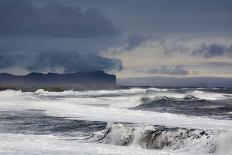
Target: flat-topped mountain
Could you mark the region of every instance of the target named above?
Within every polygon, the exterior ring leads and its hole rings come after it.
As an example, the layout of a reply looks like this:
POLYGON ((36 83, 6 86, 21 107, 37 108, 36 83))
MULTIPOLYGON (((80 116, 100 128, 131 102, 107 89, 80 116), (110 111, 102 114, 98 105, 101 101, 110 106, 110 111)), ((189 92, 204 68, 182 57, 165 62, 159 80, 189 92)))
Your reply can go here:
POLYGON ((116 85, 116 76, 114 75, 107 74, 102 71, 92 71, 94 72, 73 73, 64 74, 50 73, 45 74, 32 72, 32 73, 26 75, 20 76, 9 74, 4 73, 0 74, 0 87, 3 88, 27 89, 51 88, 72 89, 101 89, 114 88, 116 85))

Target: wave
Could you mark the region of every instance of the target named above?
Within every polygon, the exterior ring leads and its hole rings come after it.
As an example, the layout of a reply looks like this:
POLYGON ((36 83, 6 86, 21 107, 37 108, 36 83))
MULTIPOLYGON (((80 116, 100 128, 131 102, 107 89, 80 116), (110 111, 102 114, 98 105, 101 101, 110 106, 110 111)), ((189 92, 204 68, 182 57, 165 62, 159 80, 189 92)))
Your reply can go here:
POLYGON ((198 98, 195 96, 187 95, 182 98, 166 97, 167 96, 155 97, 145 97, 141 99, 141 104, 131 109, 150 111, 164 112, 177 113, 188 115, 201 116, 208 116, 219 119, 232 119, 232 117, 230 113, 232 110, 231 100, 209 100, 198 98))
POLYGON ((0 97, 12 97, 21 95, 24 93, 20 90, 9 90, 11 89, 8 90, 0 91, 0 97))
MULTIPOLYGON (((161 155, 176 155, 175 151, 154 150, 144 149, 140 147, 127 147, 116 145, 110 145, 98 143, 80 143, 75 140, 67 140, 63 137, 59 137, 54 135, 35 135, 27 134, 29 135, 21 134, 14 134, 0 133, 1 147, 0 154, 9 155, 36 155, 40 154, 53 155, 106 155, 161 155)), ((178 152, 178 155, 187 155, 184 153, 178 152)))
MULTIPOLYGON (((144 148, 149 149, 172 150, 190 151, 206 153, 217 153, 221 152, 224 145, 232 144, 232 140, 228 138, 230 137, 225 138, 225 135, 230 136, 232 139, 232 134, 229 132, 215 132, 208 130, 193 129, 179 128, 169 128, 162 126, 160 126, 134 127, 136 126, 125 124, 113 124, 109 123, 105 130, 97 132, 90 136, 82 140, 90 142, 96 142, 108 144, 121 145, 121 146, 138 145, 144 148)), ((232 152, 232 148, 231 150, 227 150, 228 152, 232 152)))
POLYGON ((77 91, 71 90, 60 92, 52 92, 46 91, 42 89, 40 89, 34 92, 34 95, 47 97, 51 96, 56 97, 91 97, 109 97, 122 96, 133 95, 144 94, 146 93, 146 89, 140 88, 130 88, 132 89, 128 89, 110 90, 106 90, 88 91, 77 91))
MULTIPOLYGON (((23 92, 18 96, 16 95, 12 97, 15 91, 11 91, 8 96, 6 95, 0 95, 0 111, 4 110, 7 111, 23 111, 32 109, 37 110, 43 110, 47 116, 60 117, 73 118, 71 119, 82 120, 98 121, 111 122, 148 123, 156 125, 164 125, 166 126, 194 128, 225 129, 231 130, 232 125, 230 120, 218 120, 207 118, 197 116, 191 117, 185 115, 175 114, 171 111, 166 112, 160 111, 152 111, 131 109, 131 107, 138 107, 138 105, 141 105, 141 99, 140 97, 145 95, 126 96, 118 97, 75 97, 51 98, 45 99, 33 93, 29 93, 23 92)), ((169 108, 167 107, 162 107, 162 103, 160 108, 169 108)))
POLYGON ((231 94, 220 93, 210 92, 198 90, 197 90, 187 93, 188 95, 195 96, 195 97, 207 100, 221 100, 228 99, 228 94, 231 98, 231 94))
POLYGON ((173 101, 171 100, 180 101, 196 101, 203 100, 205 99, 201 99, 191 95, 185 95, 184 97, 180 98, 181 97, 175 98, 177 97, 162 96, 158 96, 153 98, 151 97, 145 97, 141 100, 143 101, 154 100, 160 100, 173 101))
MULTIPOLYGON (((4 132, 3 137, 0 136, 3 140, 5 133, 24 133, 26 138, 28 134, 50 134, 56 136, 54 140, 60 146, 54 145, 54 149, 63 148, 63 144, 68 143, 79 143, 71 146, 70 150, 75 149, 75 150, 82 149, 84 145, 88 146, 83 150, 88 150, 89 145, 94 145, 90 154, 94 154, 96 150, 101 150, 99 154, 102 154, 102 149, 110 148, 106 150, 109 151, 119 148, 114 154, 145 154, 151 150, 150 154, 161 154, 165 152, 171 155, 170 150, 174 154, 186 154, 205 153, 231 155, 232 137, 232 120, 221 120, 222 116, 229 119, 232 109, 230 97, 222 93, 208 93, 204 90, 185 90, 182 92, 172 89, 163 90, 134 88, 125 90, 97 91, 78 91, 50 92, 39 90, 35 92, 26 92, 9 90, 0 92, 0 112, 3 127, 1 128, 0 132, 4 132), (220 120, 210 118, 213 116, 219 116, 220 120), (124 149, 126 152, 119 152, 124 149), (227 111, 229 115, 224 115, 227 111), (138 153, 137 150, 142 150, 138 153)), ((7 136, 5 139, 8 145, 4 147, 9 150, 17 150, 22 141, 19 143, 15 139, 16 134, 13 134, 10 143, 7 136)), ((38 146, 44 144, 44 149, 51 149, 45 145, 49 137, 32 145, 41 150, 38 146)), ((30 146, 33 141, 26 140, 24 144, 30 146)), ((27 146, 22 150, 31 148, 27 146)), ((104 154, 112 154, 110 151, 104 154)))
MULTIPOLYGON (((47 98, 52 97, 60 98, 79 97, 109 97, 128 96, 142 95, 146 96, 165 97, 178 98, 182 98, 186 96, 190 96, 201 99, 208 100, 219 100, 232 99, 232 95, 228 93, 219 93, 202 90, 194 90, 188 89, 183 92, 182 93, 182 89, 170 89, 162 88, 164 89, 158 88, 132 88, 130 89, 107 90, 89 91, 79 91, 69 90, 61 92, 54 92, 46 91, 42 89, 38 89, 37 91, 33 92, 27 92, 27 93, 28 94, 33 94, 34 96, 47 98)), ((0 96, 7 96, 12 95, 10 96, 25 95, 26 93, 26 92, 22 92, 21 90, 6 90, 4 91, 0 91, 0 96)))

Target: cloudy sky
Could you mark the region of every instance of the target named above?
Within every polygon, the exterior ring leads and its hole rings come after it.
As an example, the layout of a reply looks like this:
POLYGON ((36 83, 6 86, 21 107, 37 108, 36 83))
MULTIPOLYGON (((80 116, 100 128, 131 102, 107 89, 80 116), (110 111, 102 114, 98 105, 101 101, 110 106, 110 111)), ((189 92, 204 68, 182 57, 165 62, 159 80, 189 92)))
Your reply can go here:
POLYGON ((107 72, 116 74, 119 78, 134 77, 164 76, 173 77, 202 77, 206 76, 221 77, 232 77, 232 0, 64 0, 0 0, 0 72, 4 72, 16 74, 25 74, 33 71, 40 72, 57 72, 61 73, 76 72, 82 72, 96 70, 103 70, 107 72))

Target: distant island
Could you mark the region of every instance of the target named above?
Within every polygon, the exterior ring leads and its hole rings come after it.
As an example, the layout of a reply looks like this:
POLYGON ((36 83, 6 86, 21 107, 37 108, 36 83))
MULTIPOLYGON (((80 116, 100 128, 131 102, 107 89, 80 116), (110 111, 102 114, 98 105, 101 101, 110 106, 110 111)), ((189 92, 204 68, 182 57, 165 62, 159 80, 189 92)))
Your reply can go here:
POLYGON ((112 89, 116 87, 116 76, 114 75, 106 74, 105 72, 101 71, 92 71, 94 72, 69 73, 65 74, 49 73, 45 74, 33 72, 29 74, 20 76, 5 73, 1 73, 0 76, 0 88, 1 90, 8 89, 19 89, 27 91, 31 91, 39 89, 42 89, 54 91, 62 91, 68 89, 80 90, 93 89, 112 89))

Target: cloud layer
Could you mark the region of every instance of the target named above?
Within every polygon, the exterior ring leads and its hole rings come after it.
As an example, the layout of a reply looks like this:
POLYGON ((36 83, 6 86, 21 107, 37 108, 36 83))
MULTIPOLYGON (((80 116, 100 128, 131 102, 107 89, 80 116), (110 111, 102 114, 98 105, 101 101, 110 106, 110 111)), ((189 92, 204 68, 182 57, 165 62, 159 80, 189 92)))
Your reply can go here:
POLYGON ((116 59, 105 58, 92 53, 73 51, 49 51, 45 52, 42 52, 34 55, 24 54, 10 55, 4 54, 6 55, 0 55, 0 69, 2 69, 14 67, 20 67, 29 71, 30 72, 58 72, 62 73, 79 72, 88 72, 97 70, 106 71, 113 71, 111 70, 117 71, 122 69, 122 64, 120 60, 116 59))
POLYGON ((7 37, 9 42, 2 42, 2 46, 0 52, 0 71, 2 72, 21 70, 31 72, 61 72, 65 73, 74 72, 86 72, 98 70, 104 71, 121 70, 122 68, 121 60, 108 58, 98 55, 97 50, 90 50, 70 46, 69 49, 63 40, 67 39, 75 43, 78 41, 83 43, 85 40, 90 47, 92 45, 87 41, 96 39, 103 40, 107 37, 113 38, 118 32, 115 28, 111 20, 107 18, 100 12, 97 9, 89 8, 84 9, 76 5, 70 5, 62 3, 47 3, 49 2, 36 3, 36 1, 28 0, 0 0, 0 36, 3 40, 7 37), (53 41, 59 40, 60 46, 54 43, 50 44, 42 44, 41 43, 43 39, 49 39, 53 41), (26 38, 31 41, 20 41, 26 38), (3 48, 5 44, 9 48, 3 48), (66 47, 66 48, 59 49, 58 47, 66 47), (76 50, 69 50, 71 49, 78 49, 76 50), (40 45, 45 47, 37 46, 40 45))
POLYGON ((202 44, 200 48, 193 51, 192 53, 195 55, 201 55, 207 58, 219 56, 224 56, 222 55, 230 56, 231 58, 232 54, 232 44, 228 46, 220 44, 214 43, 213 44, 205 45, 207 44, 202 44))
POLYGON ((122 59, 125 70, 115 73, 120 77, 149 76, 153 75, 176 76, 232 76, 231 68, 232 48, 231 30, 232 20, 232 2, 229 0, 208 0, 204 1, 198 0, 187 2, 184 0, 176 0, 175 2, 171 0, 148 0, 144 1, 138 0, 100 0, 96 1, 90 0, 70 0, 66 1, 62 0, 0 0, 0 72, 13 71, 21 72, 22 70, 46 72, 82 72, 96 70, 118 70, 122 69, 122 59))
POLYGON ((232 55, 232 43, 227 43, 232 40, 230 38, 229 41, 225 42, 216 40, 214 41, 209 41, 210 39, 203 40, 191 39, 185 38, 187 39, 178 39, 170 41, 165 40, 161 40, 159 45, 163 48, 163 52, 167 54, 178 53, 180 53, 194 56, 208 58, 215 57, 226 56, 231 57, 232 55))
POLYGON ((232 41, 231 37, 222 37, 218 36, 214 37, 184 36, 181 36, 179 37, 165 37, 157 38, 153 37, 135 47, 130 49, 124 48, 118 48, 109 50, 114 56, 123 60, 125 69, 119 73, 119 76, 124 77, 133 77, 157 75, 182 76, 217 76, 228 77, 232 76, 231 68, 232 66, 231 62, 232 52, 232 41))
POLYGON ((115 35, 116 31, 113 25, 112 21, 103 16, 98 10, 94 9, 88 9, 84 10, 79 7, 75 6, 70 6, 58 4, 50 4, 39 6, 34 5, 28 0, 0 0, 0 36, 40 36, 57 37, 80 38, 97 37, 101 37, 115 35))

